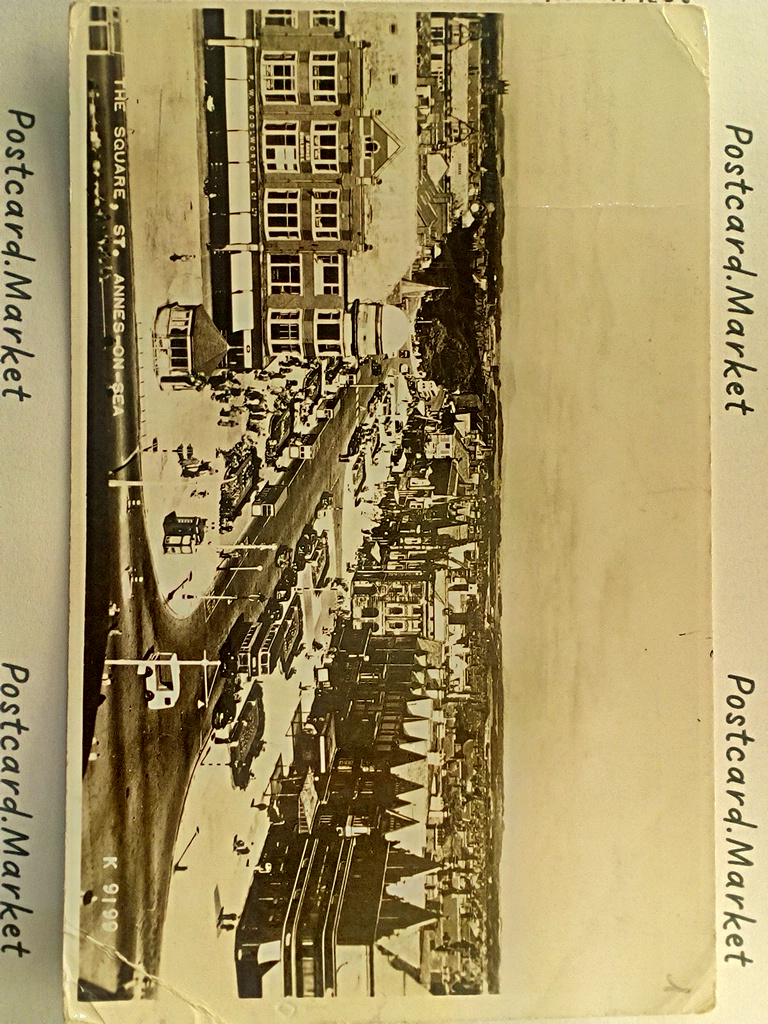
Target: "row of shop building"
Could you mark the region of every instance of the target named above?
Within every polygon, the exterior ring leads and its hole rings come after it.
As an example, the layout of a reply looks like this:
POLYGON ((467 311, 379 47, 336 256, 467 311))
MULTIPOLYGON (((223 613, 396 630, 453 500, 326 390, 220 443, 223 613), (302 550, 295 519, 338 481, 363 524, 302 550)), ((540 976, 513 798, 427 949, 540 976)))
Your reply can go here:
POLYGON ((477 484, 471 458, 458 470, 456 458, 426 458, 424 436, 445 425, 424 416, 404 442, 403 457, 382 495, 382 518, 360 547, 351 581, 349 614, 337 622, 309 710, 296 709, 291 729, 293 744, 290 764, 277 763, 270 782, 268 801, 270 825, 236 932, 236 965, 239 995, 244 998, 368 996, 419 989, 423 992, 480 991, 483 985, 481 952, 471 962, 454 951, 452 974, 445 955, 445 914, 464 912, 464 928, 470 929, 468 902, 444 888, 457 859, 446 825, 444 782, 446 756, 455 757, 456 709, 467 694, 461 651, 468 649, 467 617, 477 600, 477 484))
MULTIPOLYGON (((483 38, 496 28, 491 16, 408 13, 408 28, 414 39, 413 68, 388 72, 407 18, 372 12, 357 28, 369 28, 373 43, 349 30, 350 18, 339 10, 231 7, 201 13, 207 170, 204 186, 208 204, 212 319, 224 341, 215 341, 198 327, 198 365, 206 364, 223 344, 227 365, 236 370, 256 369, 276 357, 297 355, 305 359, 377 355, 382 353, 382 334, 375 331, 367 301, 382 302, 415 267, 430 263, 447 232, 468 215, 480 190, 483 135, 481 128, 483 38)), ((186 313, 177 311, 159 317, 159 336, 167 318, 183 319, 186 313)))
POLYGON ((203 17, 209 171, 206 187, 211 211, 211 263, 214 282, 213 319, 227 333, 233 364, 239 361, 245 369, 286 353, 299 353, 307 358, 350 354, 351 336, 345 313, 349 310, 348 263, 353 254, 369 251, 367 190, 376 188, 401 145, 369 102, 365 63, 368 43, 347 33, 342 10, 250 9, 205 10, 203 17))
POLYGON ((438 914, 424 903, 424 876, 438 867, 431 858, 413 851, 413 833, 425 833, 432 732, 440 726, 440 716, 426 676, 427 668, 439 662, 439 645, 417 637, 375 637, 368 626, 357 630, 347 622, 340 624, 332 640, 326 681, 319 689, 307 714, 298 707, 292 723, 293 754, 290 766, 278 761, 270 783, 269 812, 271 823, 236 931, 236 965, 240 997, 376 995, 385 990, 393 959, 409 963, 420 985, 429 984, 429 975, 422 976, 422 929, 437 922, 438 914), (417 956, 403 956, 408 939, 417 956), (420 889, 421 899, 406 898, 420 889), (420 877, 421 885, 403 882, 420 877))

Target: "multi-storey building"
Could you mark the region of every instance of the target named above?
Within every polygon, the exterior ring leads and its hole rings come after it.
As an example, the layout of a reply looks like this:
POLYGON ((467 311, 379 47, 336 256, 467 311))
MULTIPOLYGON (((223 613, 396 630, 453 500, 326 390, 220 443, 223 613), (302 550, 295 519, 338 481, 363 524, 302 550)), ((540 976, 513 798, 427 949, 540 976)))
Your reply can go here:
POLYGON ((271 822, 236 932, 236 964, 240 997, 376 995, 391 967, 426 987, 430 979, 427 942, 422 942, 415 962, 404 963, 384 948, 391 937, 435 926, 438 916, 423 897, 418 903, 403 899, 396 888, 401 879, 430 873, 437 866, 425 856, 428 762, 425 753, 414 752, 410 727, 419 717, 413 709, 423 703, 413 676, 420 666, 421 648, 415 639, 374 640, 368 629, 343 628, 329 670, 328 684, 318 692, 307 715, 298 706, 292 722, 293 756, 288 769, 279 764, 271 779, 269 813, 271 822), (415 851, 397 839, 418 822, 412 815, 412 793, 424 793, 421 850, 415 851), (412 782, 402 774, 405 766, 422 765, 423 783, 412 782))
POLYGON ((369 625, 375 633, 385 636, 420 636, 441 641, 445 638, 446 572, 437 562, 429 536, 415 531, 400 531, 398 523, 388 539, 365 544, 361 547, 351 589, 351 602, 353 622, 358 625, 369 625))
POLYGON ((211 224, 212 276, 222 279, 218 292, 214 283, 214 307, 229 333, 230 362, 244 369, 289 353, 320 359, 353 354, 353 327, 347 292, 347 263, 353 253, 366 251, 365 189, 375 188, 384 165, 398 152, 399 143, 374 111, 366 108, 365 55, 368 44, 346 35, 342 11, 275 9, 208 11, 204 17, 206 68, 214 114, 209 113, 209 197, 213 195, 211 224))
POLYGON ((392 635, 396 633, 415 635, 424 633, 428 636, 434 635, 433 582, 429 571, 411 571, 397 572, 379 569, 359 571, 355 575, 352 592, 353 621, 373 625, 385 635, 392 635))
POLYGON ((438 13, 418 14, 418 52, 417 115, 419 126, 419 179, 418 198, 419 236, 422 249, 421 265, 427 265, 438 250, 439 244, 457 218, 464 217, 479 190, 482 144, 480 127, 482 95, 480 67, 484 18, 453 13, 438 13))

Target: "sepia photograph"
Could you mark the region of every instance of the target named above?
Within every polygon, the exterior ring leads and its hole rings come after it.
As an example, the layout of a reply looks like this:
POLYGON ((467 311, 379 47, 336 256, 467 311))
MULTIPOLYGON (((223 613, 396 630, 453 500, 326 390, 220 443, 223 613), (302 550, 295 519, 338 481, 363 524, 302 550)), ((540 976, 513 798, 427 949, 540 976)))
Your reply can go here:
POLYGON ((128 2, 73 5, 71 56, 73 439, 66 986, 69 1020, 243 1022, 278 1011, 303 1020, 472 1020, 706 1011, 714 1002, 714 942, 709 320, 708 38, 702 10, 590 4, 476 6, 351 3, 342 8, 128 2))
POLYGON ((499 985, 499 870, 503 813, 499 598, 501 407, 499 391, 503 142, 502 24, 496 13, 357 6, 346 9, 90 5, 78 11, 87 21, 87 124, 81 140, 87 172, 87 498, 82 649, 82 794, 78 998, 85 1001, 153 999, 161 985, 187 993, 204 982, 207 999, 495 993, 499 985))

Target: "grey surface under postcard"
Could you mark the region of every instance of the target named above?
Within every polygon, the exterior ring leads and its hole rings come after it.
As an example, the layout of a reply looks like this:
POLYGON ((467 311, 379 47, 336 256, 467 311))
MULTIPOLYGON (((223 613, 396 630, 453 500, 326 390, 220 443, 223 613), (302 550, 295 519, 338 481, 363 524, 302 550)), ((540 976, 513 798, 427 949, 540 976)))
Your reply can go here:
POLYGON ((452 1020, 702 1011, 715 999, 709 432, 709 91, 705 20, 701 10, 529 5, 451 10, 352 4, 343 9, 80 4, 72 15, 73 275, 73 531, 66 986, 70 1020, 244 1021, 280 1009, 302 1019, 452 1020))

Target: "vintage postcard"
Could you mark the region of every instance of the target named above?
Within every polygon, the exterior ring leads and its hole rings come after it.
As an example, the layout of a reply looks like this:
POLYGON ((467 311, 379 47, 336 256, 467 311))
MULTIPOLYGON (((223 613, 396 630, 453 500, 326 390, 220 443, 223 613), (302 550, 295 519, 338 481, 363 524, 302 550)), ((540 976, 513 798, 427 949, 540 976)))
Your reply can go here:
POLYGON ((706 19, 699 8, 352 4, 342 8, 76 3, 72 14, 73 512, 69 841, 65 973, 70 1020, 246 1021, 281 1010, 312 1020, 473 1018, 706 1011, 714 1002, 709 426, 709 103, 706 19))

